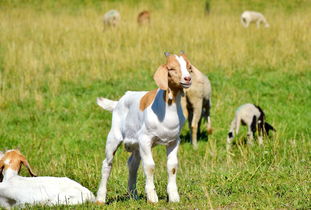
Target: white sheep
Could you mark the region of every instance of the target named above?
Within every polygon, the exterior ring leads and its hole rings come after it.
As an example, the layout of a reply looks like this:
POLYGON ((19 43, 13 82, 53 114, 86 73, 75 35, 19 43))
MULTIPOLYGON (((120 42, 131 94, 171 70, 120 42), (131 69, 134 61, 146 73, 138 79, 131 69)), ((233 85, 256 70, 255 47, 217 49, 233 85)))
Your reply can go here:
POLYGON ((250 11, 244 11, 241 16, 241 22, 244 27, 248 27, 250 23, 255 22, 256 22, 257 28, 259 28, 261 23, 262 23, 266 26, 264 27, 270 27, 270 26, 263 14, 259 13, 260 12, 250 11))
POLYGON ((116 10, 110 10, 104 14, 103 18, 103 22, 105 26, 115 26, 120 22, 121 18, 121 17, 120 13, 116 10))
POLYGON ((9 208, 16 206, 22 206, 26 204, 36 205, 34 204, 47 205, 55 205, 62 204, 67 205, 80 204, 89 201, 94 201, 95 197, 92 192, 91 192, 80 184, 66 177, 23 177, 18 175, 22 164, 26 166, 31 176, 36 176, 33 172, 26 158, 21 154, 19 150, 7 150, 0 160, 0 171, 3 175, 3 182, 0 183, 0 207, 9 208))
POLYGON ((207 130, 208 134, 212 134, 212 129, 210 116, 211 100, 211 85, 209 80, 207 76, 206 76, 192 65, 192 70, 191 74, 193 83, 190 88, 184 90, 184 97, 182 97, 182 102, 183 112, 185 116, 188 120, 189 129, 191 134, 191 138, 193 146, 196 150, 197 146, 197 134, 200 130, 200 125, 202 118, 205 118, 207 125, 207 130))
POLYGON ((189 72, 194 69, 184 54, 178 55, 171 55, 166 52, 167 62, 158 68, 153 77, 156 83, 159 88, 152 91, 128 91, 118 102, 103 98, 98 98, 97 103, 103 108, 113 112, 112 117, 112 125, 106 141, 106 157, 102 165, 102 177, 97 195, 97 203, 105 203, 106 199, 108 178, 110 174, 115 153, 121 143, 124 142, 126 150, 132 153, 128 161, 129 174, 128 185, 128 192, 135 197, 137 196, 136 187, 137 172, 141 159, 146 179, 145 189, 148 201, 154 203, 158 202, 158 197, 156 192, 153 178, 154 176, 155 164, 152 155, 152 147, 158 144, 165 145, 167 150, 167 161, 168 183, 167 188, 168 198, 170 202, 179 202, 180 198, 178 192, 176 181, 176 177, 178 165, 177 151, 180 141, 180 131, 183 126, 185 119, 182 112, 181 102, 181 96, 183 89, 191 87, 191 76, 189 72))
POLYGON ((235 114, 235 116, 231 124, 227 139, 227 151, 231 150, 231 146, 234 136, 238 134, 240 125, 246 125, 248 128, 247 137, 248 135, 248 142, 249 144, 253 144, 253 138, 256 131, 257 129, 258 131, 258 140, 260 145, 263 144, 263 136, 265 135, 269 135, 269 130, 275 131, 275 130, 269 123, 265 122, 265 115, 263 111, 260 107, 253 104, 248 103, 243 105, 238 108, 235 114))

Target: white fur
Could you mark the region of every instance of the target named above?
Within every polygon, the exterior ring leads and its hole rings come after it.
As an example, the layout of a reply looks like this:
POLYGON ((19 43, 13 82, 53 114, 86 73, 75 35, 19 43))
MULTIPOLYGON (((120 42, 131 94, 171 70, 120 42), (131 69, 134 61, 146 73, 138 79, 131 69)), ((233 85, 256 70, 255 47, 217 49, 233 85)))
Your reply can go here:
MULTIPOLYGON (((164 99, 164 90, 158 89, 155 97, 152 103, 143 111, 139 109, 141 98, 148 92, 144 91, 139 92, 129 91, 116 103, 111 103, 111 100, 103 99, 97 99, 102 108, 109 104, 115 104, 115 107, 111 107, 113 111, 111 129, 108 135, 106 145, 106 158, 103 162, 102 169, 102 177, 97 194, 96 201, 105 203, 107 191, 107 182, 111 171, 114 154, 120 144, 123 142, 127 151, 132 153, 128 161, 129 174, 128 185, 128 192, 135 197, 137 196, 136 185, 137 171, 141 160, 142 160, 144 172, 146 177, 146 182, 145 189, 148 201, 153 203, 158 202, 158 197, 155 188, 153 177, 155 166, 151 150, 154 145, 161 144, 167 146, 167 162, 168 180, 167 191, 170 202, 177 202, 180 200, 176 183, 176 174, 178 165, 177 152, 180 141, 179 135, 184 123, 185 119, 183 115, 180 102, 181 98, 181 92, 176 96, 176 102, 169 105, 164 99)), ((181 84, 187 76, 191 78, 187 69, 183 69, 180 80, 181 84)), ((182 57, 175 56, 182 68, 187 64, 182 57)))
MULTIPOLYGON (((231 123, 231 124, 227 140, 227 150, 230 150, 231 146, 234 136, 238 134, 241 123, 247 126, 248 130, 247 134, 248 138, 248 142, 249 144, 253 144, 254 131, 252 131, 252 129, 251 125, 253 121, 254 117, 256 122, 256 128, 258 123, 258 120, 261 114, 258 108, 253 104, 248 103, 243 105, 238 108, 235 114, 235 116, 231 123)), ((259 144, 262 144, 262 137, 263 133, 260 133, 259 138, 259 144)))
MULTIPOLYGON (((0 183, 0 206, 7 208, 18 206, 22 206, 25 204, 41 204, 45 205, 70 204, 79 204, 88 201, 94 201, 95 197, 92 192, 91 192, 80 184, 66 177, 23 177, 18 175, 18 171, 14 170, 10 167, 10 163, 9 163, 7 158, 4 162, 6 168, 3 172, 3 182, 0 183)), ((1 157, 5 158, 4 156, 1 157)))
POLYGON ((105 13, 103 17, 103 21, 104 25, 109 26, 115 26, 119 24, 121 17, 120 13, 116 10, 109 10, 109 11, 105 13))
POLYGON ((38 204, 49 205, 66 204, 64 205, 79 204, 88 201, 94 201, 95 197, 89 190, 78 183, 68 178, 64 177, 23 177, 16 175, 0 183, 0 198, 2 201, 1 205, 4 207, 9 207, 18 206, 26 204, 38 204))
POLYGON ((250 11, 244 11, 241 16, 241 22, 244 27, 248 27, 250 23, 255 22, 256 22, 257 28, 259 28, 261 23, 262 23, 266 26, 264 27, 270 27, 270 26, 263 14, 259 13, 260 12, 250 11))

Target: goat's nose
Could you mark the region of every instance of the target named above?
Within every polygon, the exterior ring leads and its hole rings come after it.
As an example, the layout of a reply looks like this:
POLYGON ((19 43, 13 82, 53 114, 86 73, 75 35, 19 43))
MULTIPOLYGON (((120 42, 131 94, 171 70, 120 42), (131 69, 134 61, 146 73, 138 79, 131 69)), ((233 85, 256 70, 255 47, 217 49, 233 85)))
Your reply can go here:
POLYGON ((184 76, 184 80, 188 82, 192 81, 191 80, 191 77, 190 76, 186 76, 185 78, 184 76))

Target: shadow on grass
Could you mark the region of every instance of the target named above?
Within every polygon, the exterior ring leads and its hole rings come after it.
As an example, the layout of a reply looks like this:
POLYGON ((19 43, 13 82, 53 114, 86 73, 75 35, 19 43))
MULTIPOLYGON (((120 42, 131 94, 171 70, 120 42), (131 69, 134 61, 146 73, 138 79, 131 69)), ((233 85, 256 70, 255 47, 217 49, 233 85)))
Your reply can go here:
MULTIPOLYGON (((197 134, 197 139, 199 143, 199 141, 208 142, 208 136, 207 131, 204 130, 202 131, 201 132, 197 134)), ((181 140, 181 144, 187 143, 191 143, 191 136, 189 131, 185 134, 181 134, 180 136, 181 140)))
MULTIPOLYGON (((108 205, 118 202, 124 202, 132 200, 135 201, 141 200, 145 200, 147 203, 146 195, 144 194, 139 194, 137 198, 136 199, 132 198, 129 194, 122 194, 124 195, 120 195, 113 198, 108 199, 106 203, 106 205, 108 205)), ((168 201, 168 197, 166 196, 159 196, 158 199, 160 200, 164 200, 168 201)))

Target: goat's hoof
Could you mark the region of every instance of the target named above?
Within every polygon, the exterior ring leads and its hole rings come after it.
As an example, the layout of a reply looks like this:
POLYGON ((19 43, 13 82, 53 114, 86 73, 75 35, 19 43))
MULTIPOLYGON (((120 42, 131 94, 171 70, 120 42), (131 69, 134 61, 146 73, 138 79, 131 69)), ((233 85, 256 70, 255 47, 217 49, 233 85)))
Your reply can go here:
POLYGON ((193 144, 193 149, 196 150, 198 149, 198 145, 197 144, 193 144))
POLYGON ((151 192, 153 193, 149 193, 147 196, 147 201, 150 203, 157 203, 158 201, 158 197, 156 193, 157 192, 151 192))
POLYGON ((96 205, 104 205, 106 203, 102 201, 96 201, 96 203, 95 201, 96 205))
POLYGON ((169 197, 169 202, 179 202, 180 200, 180 198, 178 193, 174 193, 176 194, 171 194, 169 197))

